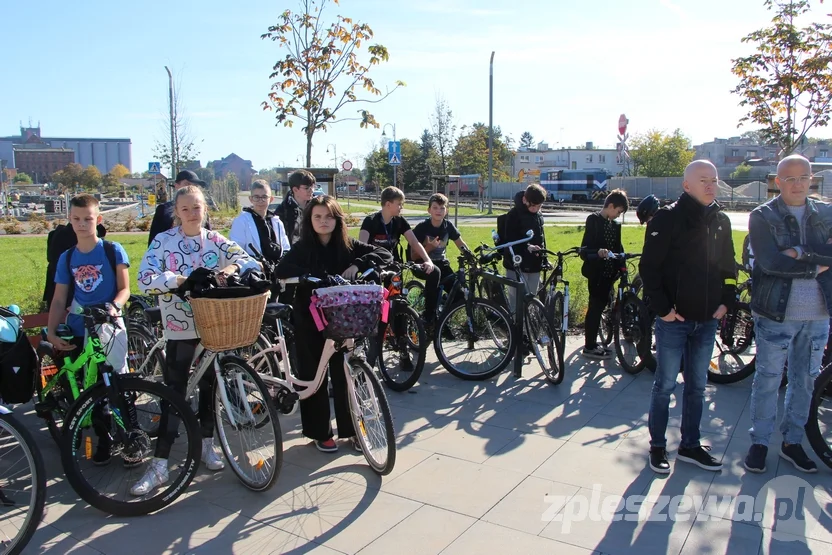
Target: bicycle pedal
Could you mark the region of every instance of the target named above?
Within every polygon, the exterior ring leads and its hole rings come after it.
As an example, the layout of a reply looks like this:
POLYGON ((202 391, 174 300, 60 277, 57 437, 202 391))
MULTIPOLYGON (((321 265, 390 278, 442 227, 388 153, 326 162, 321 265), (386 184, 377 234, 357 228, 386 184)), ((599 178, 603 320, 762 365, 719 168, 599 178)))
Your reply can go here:
POLYGON ((34 407, 37 416, 41 418, 50 415, 50 413, 56 410, 57 406, 55 402, 51 400, 35 403, 34 407))

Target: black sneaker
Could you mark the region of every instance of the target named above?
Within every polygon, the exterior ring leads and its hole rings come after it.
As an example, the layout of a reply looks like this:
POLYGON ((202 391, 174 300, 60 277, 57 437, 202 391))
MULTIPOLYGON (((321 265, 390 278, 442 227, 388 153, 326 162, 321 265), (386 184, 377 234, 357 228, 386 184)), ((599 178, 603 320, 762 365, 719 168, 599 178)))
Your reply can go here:
POLYGON ((664 474, 670 474, 670 467, 667 452, 665 448, 658 447, 650 448, 649 459, 649 463, 652 470, 657 473, 664 474))
POLYGON ((111 443, 105 439, 100 438, 95 452, 92 457, 92 463, 97 466, 104 466, 109 464, 111 459, 111 443))
POLYGON ((767 446, 760 444, 753 444, 750 448, 744 462, 745 469, 754 473, 764 473, 766 470, 766 459, 768 448, 767 446))
POLYGON ((581 353, 584 357, 589 359, 596 360, 605 360, 611 358, 610 354, 606 352, 605 347, 598 345, 593 348, 584 347, 581 353))
POLYGON ((817 465, 807 455, 803 449, 801 444, 790 444, 782 443, 780 451, 780 457, 790 462, 799 470, 806 473, 813 473, 817 472, 817 465))
POLYGON ((706 470, 714 471, 718 471, 722 469, 723 465, 708 453, 711 449, 709 446, 700 446, 693 448, 679 449, 676 458, 677 461, 687 462, 698 466, 706 470))

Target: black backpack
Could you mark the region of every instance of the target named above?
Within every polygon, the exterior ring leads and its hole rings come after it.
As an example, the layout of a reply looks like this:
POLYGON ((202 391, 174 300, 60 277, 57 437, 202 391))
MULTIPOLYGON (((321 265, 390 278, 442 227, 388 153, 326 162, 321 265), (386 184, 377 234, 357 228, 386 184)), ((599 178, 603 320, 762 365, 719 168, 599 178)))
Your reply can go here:
MULTIPOLYGON (((0 342, 0 396, 5 403, 25 403, 31 400, 35 389, 35 381, 38 375, 39 361, 36 353, 24 332, 21 321, 20 327, 15 343, 0 342)), ((20 318, 19 316, 3 307, 0 307, 0 318, 20 318)))

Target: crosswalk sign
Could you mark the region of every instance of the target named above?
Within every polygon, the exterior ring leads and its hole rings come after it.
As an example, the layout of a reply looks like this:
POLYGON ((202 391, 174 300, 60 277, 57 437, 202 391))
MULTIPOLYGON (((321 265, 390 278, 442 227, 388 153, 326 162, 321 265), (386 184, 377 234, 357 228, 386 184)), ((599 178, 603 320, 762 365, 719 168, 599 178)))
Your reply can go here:
POLYGON ((160 174, 161 172, 161 166, 160 162, 149 162, 148 165, 148 173, 153 174, 160 174))
POLYGON ((401 145, 400 141, 388 141, 388 163, 391 165, 401 165, 401 145))

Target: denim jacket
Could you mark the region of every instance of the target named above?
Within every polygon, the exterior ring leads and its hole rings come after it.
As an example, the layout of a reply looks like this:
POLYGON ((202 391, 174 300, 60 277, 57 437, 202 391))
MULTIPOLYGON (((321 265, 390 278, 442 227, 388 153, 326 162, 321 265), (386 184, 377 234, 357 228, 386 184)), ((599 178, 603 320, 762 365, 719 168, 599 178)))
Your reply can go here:
POLYGON ((817 275, 818 266, 832 266, 832 244, 826 244, 832 235, 832 205, 812 198, 807 198, 806 223, 806 242, 802 245, 799 222, 788 210, 780 195, 759 206, 752 211, 749 220, 749 234, 751 246, 755 259, 753 270, 751 310, 763 316, 779 322, 783 322, 793 279, 817 279, 821 286, 828 310, 832 313, 832 272, 827 271, 817 275), (792 247, 801 247, 800 256, 796 259, 780 252, 792 247))

